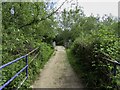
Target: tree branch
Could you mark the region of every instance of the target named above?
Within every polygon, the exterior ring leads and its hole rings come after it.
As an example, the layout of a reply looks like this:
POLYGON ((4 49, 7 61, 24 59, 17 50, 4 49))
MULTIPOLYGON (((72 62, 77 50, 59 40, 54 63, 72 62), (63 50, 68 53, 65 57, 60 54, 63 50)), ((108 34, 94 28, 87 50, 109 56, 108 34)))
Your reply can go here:
POLYGON ((65 0, 57 9, 47 16, 42 18, 39 20, 35 20, 35 17, 34 20, 29 23, 26 24, 20 27, 19 28, 19 29, 33 24, 36 23, 40 22, 41 21, 46 20, 46 19, 51 17, 49 16, 51 16, 59 10, 64 4, 67 0, 65 0))

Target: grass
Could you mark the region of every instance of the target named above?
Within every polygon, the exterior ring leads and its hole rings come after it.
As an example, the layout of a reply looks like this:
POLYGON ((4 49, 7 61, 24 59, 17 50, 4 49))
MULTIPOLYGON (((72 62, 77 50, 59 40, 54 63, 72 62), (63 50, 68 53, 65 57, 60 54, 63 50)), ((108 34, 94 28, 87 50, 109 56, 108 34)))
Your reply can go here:
POLYGON ((74 56, 71 52, 70 49, 67 49, 67 54, 69 62, 71 66, 75 72, 78 76, 80 80, 82 80, 83 85, 85 86, 84 74, 82 70, 82 65, 79 65, 81 64, 77 62, 79 59, 75 57, 74 56))

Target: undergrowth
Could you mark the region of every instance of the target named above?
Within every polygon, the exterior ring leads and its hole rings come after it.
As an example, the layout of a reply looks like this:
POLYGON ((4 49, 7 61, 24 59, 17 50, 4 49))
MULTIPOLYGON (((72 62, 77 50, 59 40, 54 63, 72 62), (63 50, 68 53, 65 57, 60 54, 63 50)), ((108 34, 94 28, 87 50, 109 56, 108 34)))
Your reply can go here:
POLYGON ((71 64, 76 68, 74 69, 78 69, 82 70, 83 74, 84 74, 83 76, 85 80, 86 84, 86 87, 95 88, 110 88, 117 87, 118 89, 119 79, 119 69, 117 69, 117 76, 114 77, 113 72, 113 64, 112 64, 108 62, 103 58, 115 60, 119 60, 120 58, 119 56, 120 54, 119 52, 120 50, 119 44, 120 45, 118 36, 115 34, 114 30, 110 30, 109 28, 105 27, 101 29, 97 31, 94 31, 94 30, 88 33, 84 32, 81 32, 80 36, 75 40, 70 49, 73 56, 77 58, 78 59, 73 59, 71 64), (108 55, 109 56, 104 55, 104 53, 108 55), (74 65, 72 64, 73 62, 74 64, 74 65))

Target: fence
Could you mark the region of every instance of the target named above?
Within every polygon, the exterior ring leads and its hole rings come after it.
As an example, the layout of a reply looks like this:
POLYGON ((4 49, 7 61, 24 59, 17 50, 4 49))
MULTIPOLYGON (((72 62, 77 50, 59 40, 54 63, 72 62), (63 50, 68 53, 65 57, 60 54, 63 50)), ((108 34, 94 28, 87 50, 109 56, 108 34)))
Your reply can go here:
POLYGON ((18 87, 19 89, 21 86, 28 77, 28 67, 31 62, 38 56, 39 52, 35 55, 35 57, 31 60, 29 64, 28 63, 28 56, 33 53, 39 49, 39 47, 38 47, 36 48, 27 54, 23 56, 21 56, 21 57, 14 60, 10 62, 8 62, 8 63, 1 66, 0 65, 0 70, 1 70, 6 67, 19 61, 24 58, 25 58, 26 64, 22 69, 18 72, 10 79, 0 87, 0 90, 1 90, 7 86, 9 83, 10 85, 10 81, 11 82, 19 75, 21 75, 19 74, 25 70, 26 72, 26 76, 23 80, 18 87))
MULTIPOLYGON (((106 61, 110 63, 113 65, 113 75, 114 75, 114 78, 117 75, 117 66, 120 66, 120 62, 119 62, 111 58, 109 55, 107 55, 106 53, 102 53, 104 56, 106 56, 107 58, 103 58, 106 61), (108 58, 109 58, 109 59, 108 58)), ((116 85, 113 86, 113 88, 116 88, 116 85)))

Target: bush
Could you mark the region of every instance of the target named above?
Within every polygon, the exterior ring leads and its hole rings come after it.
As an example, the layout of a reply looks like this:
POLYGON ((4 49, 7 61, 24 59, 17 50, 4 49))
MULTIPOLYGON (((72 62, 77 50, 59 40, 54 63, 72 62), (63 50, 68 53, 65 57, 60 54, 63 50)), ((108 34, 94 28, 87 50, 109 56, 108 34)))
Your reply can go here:
POLYGON ((88 87, 101 87, 108 88, 112 87, 113 83, 114 83, 114 79, 112 75, 111 74, 111 69, 113 66, 114 65, 110 65, 105 59, 102 58, 106 58, 110 59, 112 58, 116 60, 120 60, 120 52, 119 54, 120 46, 119 48, 120 43, 118 42, 119 38, 118 39, 117 34, 115 34, 114 30, 110 30, 109 28, 105 27, 97 31, 91 31, 90 33, 82 32, 78 38, 76 39, 71 47, 72 55, 73 53, 75 57, 80 58, 77 61, 77 63, 79 63, 79 66, 80 64, 84 73, 85 73, 83 77, 85 78, 86 82, 88 87), (109 55, 111 57, 107 57, 102 53, 105 53, 109 55))

